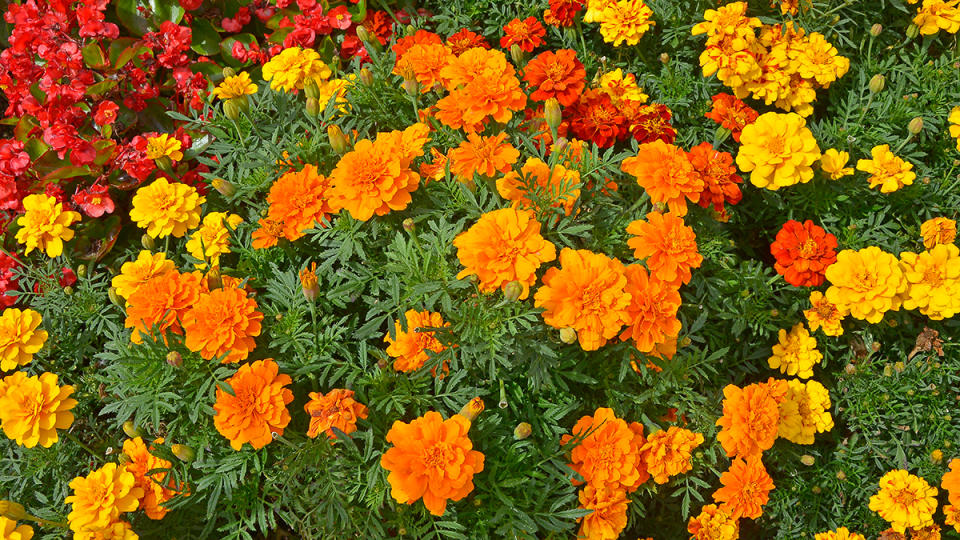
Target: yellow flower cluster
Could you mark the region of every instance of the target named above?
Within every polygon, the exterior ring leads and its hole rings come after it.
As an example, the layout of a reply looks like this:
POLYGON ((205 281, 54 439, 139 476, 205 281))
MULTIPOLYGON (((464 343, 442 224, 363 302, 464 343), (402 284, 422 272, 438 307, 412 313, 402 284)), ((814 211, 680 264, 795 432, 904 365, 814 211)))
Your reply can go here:
POLYGON ((834 425, 833 419, 830 413, 831 403, 828 391, 821 383, 812 380, 805 383, 798 380, 788 380, 787 386, 786 400, 780 404, 780 414, 778 430, 778 436, 797 444, 813 444, 815 434, 830 431, 834 425))
POLYGON ((907 289, 908 285, 896 257, 874 246, 855 251, 843 250, 837 256, 837 261, 826 270, 825 277, 831 284, 826 293, 826 299, 843 311, 847 311, 854 317, 874 324, 880 322, 887 311, 900 309, 902 301, 901 296, 907 289))
POLYGON ((752 124, 748 125, 742 130, 739 153, 736 158, 737 164, 742 171, 751 173, 750 180, 754 186, 775 190, 799 183, 808 183, 813 177, 812 165, 822 157, 817 142, 802 117, 794 113, 783 114, 770 112, 762 115, 752 124))
POLYGON ((916 177, 916 173, 912 172, 913 165, 894 155, 887 144, 874 147, 871 151, 872 159, 868 160, 858 160, 856 169, 872 174, 868 180, 871 188, 879 186, 882 193, 891 193, 907 185, 911 185, 916 177))
POLYGON ((70 226, 81 219, 80 213, 74 211, 64 210, 63 205, 53 197, 45 194, 33 194, 23 198, 24 215, 18 218, 17 223, 21 228, 16 232, 16 239, 18 243, 25 244, 24 255, 29 254, 32 250, 37 248, 45 251, 48 257, 56 257, 62 254, 64 241, 73 239, 74 233, 70 226))
POLYGON ((786 375, 795 376, 805 379, 813 376, 813 366, 817 364, 822 360, 823 356, 816 348, 816 339, 811 336, 802 323, 797 323, 789 333, 783 329, 778 330, 779 343, 773 346, 773 355, 767 360, 771 369, 778 369, 786 375))
POLYGON ((285 49, 266 63, 262 69, 263 78, 269 82, 272 89, 289 92, 306 88, 311 82, 319 86, 332 75, 331 69, 321 60, 318 52, 312 49, 302 49, 298 47, 290 47, 285 49))
POLYGON ((905 470, 894 470, 885 474, 880 480, 878 493, 872 496, 869 501, 869 508, 877 513, 884 519, 890 522, 892 529, 903 534, 907 528, 914 529, 919 529, 933 524, 933 515, 937 507, 937 488, 931 486, 922 478, 910 474, 905 470))

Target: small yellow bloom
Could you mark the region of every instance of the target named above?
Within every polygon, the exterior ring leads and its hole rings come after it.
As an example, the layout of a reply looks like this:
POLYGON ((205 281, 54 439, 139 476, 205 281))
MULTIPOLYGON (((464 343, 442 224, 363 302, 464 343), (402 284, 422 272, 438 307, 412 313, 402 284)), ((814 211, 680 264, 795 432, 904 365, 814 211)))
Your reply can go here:
POLYGON ((846 167, 850 157, 849 153, 836 150, 831 148, 825 151, 820 160, 821 169, 828 174, 830 179, 836 180, 854 173, 853 167, 846 167))
POLYGON ((634 73, 624 73, 621 68, 604 73, 601 78, 599 86, 600 90, 608 95, 614 103, 619 103, 621 100, 634 101, 642 103, 647 103, 648 97, 638 85, 634 73))
POLYGON ((48 257, 57 257, 63 253, 63 242, 71 240, 75 232, 68 227, 81 219, 80 213, 63 209, 63 205, 53 197, 45 194, 33 194, 23 198, 24 215, 17 219, 17 224, 21 227, 16 234, 17 242, 25 245, 24 255, 29 254, 33 249, 38 248, 44 250, 48 257))
POLYGON ((858 160, 856 168, 861 171, 868 172, 872 176, 868 179, 871 188, 879 186, 882 193, 891 193, 907 185, 911 185, 916 177, 916 173, 912 172, 913 165, 894 155, 890 150, 889 145, 884 144, 875 147, 871 150, 872 160, 858 160))
POLYGON ((0 316, 0 371, 10 371, 31 362, 35 353, 41 350, 48 337, 48 332, 39 328, 43 318, 39 313, 31 309, 22 310, 15 308, 6 308, 0 316))
POLYGON ((952 244, 956 238, 957 230, 957 226, 956 221, 943 217, 937 217, 926 221, 921 226, 921 234, 923 239, 924 247, 930 249, 939 244, 952 244))
POLYGON ((949 132, 952 137, 957 140, 957 150, 960 151, 960 105, 952 109, 948 117, 949 127, 949 132))
POLYGON ((922 478, 910 474, 904 470, 894 470, 885 474, 879 481, 879 492, 870 498, 869 508, 878 513, 881 517, 889 522, 894 530, 901 533, 905 532, 907 528, 919 529, 933 524, 933 515, 937 507, 937 488, 931 486, 922 478))
POLYGON ((68 397, 75 391, 72 385, 59 386, 57 374, 44 373, 39 376, 27 377, 19 372, 4 379, 4 390, 0 398, 0 425, 6 436, 15 441, 19 445, 32 448, 38 444, 46 449, 59 440, 57 430, 69 428, 75 417, 70 411, 78 402, 74 399, 68 397))
POLYGON ((200 205, 205 202, 205 197, 200 196, 194 187, 181 183, 169 183, 165 178, 159 178, 148 186, 140 187, 132 199, 131 219, 141 228, 146 229, 149 236, 155 238, 162 238, 168 236, 183 237, 189 229, 196 228, 200 222, 200 205))
POLYGON ((227 77, 212 91, 212 95, 222 100, 233 99, 255 94, 258 90, 257 85, 252 82, 247 72, 243 72, 234 76, 227 77))
POLYGON ((852 532, 845 527, 839 527, 836 531, 832 531, 816 534, 814 540, 866 540, 864 536, 858 533, 852 532))
POLYGON ((779 330, 779 343, 773 346, 773 355, 767 360, 771 369, 778 369, 785 374, 805 379, 813 376, 813 366, 817 364, 822 360, 823 356, 816 348, 816 339, 811 336, 802 323, 797 323, 788 334, 785 329, 779 330))
POLYGON ((780 405, 778 436, 786 439, 796 444, 813 444, 815 434, 830 431, 835 425, 830 412, 831 403, 828 391, 821 383, 812 380, 805 383, 798 380, 788 380, 786 398, 780 405))
POLYGON ((165 133, 147 139, 146 155, 148 159, 158 159, 165 156, 170 158, 173 161, 180 161, 183 157, 181 141, 165 133))
POLYGON ((136 510, 139 504, 139 500, 144 494, 143 489, 136 486, 135 476, 124 467, 120 467, 115 463, 107 463, 99 469, 92 471, 85 477, 76 477, 68 484, 74 493, 65 499, 65 503, 73 505, 68 517, 70 529, 77 533, 102 530, 119 521, 120 513, 136 510))
MULTIPOLYGON (((219 256, 230 252, 230 230, 237 228, 244 221, 239 215, 220 212, 213 212, 204 217, 201 227, 194 233, 186 244, 186 248, 190 255, 202 261, 207 261, 213 267, 219 266, 219 256)), ((202 270, 206 268, 207 263, 196 263, 195 267, 202 270)))
POLYGON ((145 250, 141 250, 136 260, 123 263, 119 274, 113 278, 111 284, 119 296, 126 299, 135 293, 141 286, 152 278, 176 269, 173 261, 167 260, 165 252, 155 253, 145 250))
POLYGON ((811 332, 821 329, 823 333, 829 336, 839 336, 843 334, 843 330, 841 322, 847 313, 824 297, 823 293, 819 291, 812 291, 809 298, 812 308, 804 311, 811 332))
POLYGON ((320 58, 319 53, 312 49, 302 49, 298 47, 290 47, 282 51, 263 66, 262 71, 264 79, 270 81, 271 89, 289 92, 296 90, 303 90, 310 82, 320 84, 332 75, 332 71, 320 58))

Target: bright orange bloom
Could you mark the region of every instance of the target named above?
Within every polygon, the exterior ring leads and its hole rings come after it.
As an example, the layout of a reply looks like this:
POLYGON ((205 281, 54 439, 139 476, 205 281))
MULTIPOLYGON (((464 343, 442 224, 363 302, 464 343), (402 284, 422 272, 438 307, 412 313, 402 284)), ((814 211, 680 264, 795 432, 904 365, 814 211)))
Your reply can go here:
POLYGON ((137 344, 142 343, 144 333, 149 335, 154 325, 161 334, 169 332, 182 335, 181 321, 186 313, 198 301, 201 290, 201 276, 199 272, 182 274, 174 269, 154 277, 144 283, 127 298, 128 305, 126 311, 125 328, 132 328, 131 341, 137 344))
POLYGON ((698 203, 701 207, 706 208, 712 205, 715 211, 724 212, 724 203, 735 205, 742 200, 742 194, 738 185, 744 181, 738 174, 731 154, 714 149, 711 143, 705 142, 689 150, 688 157, 695 170, 700 176, 704 183, 704 188, 700 195, 698 203))
POLYGON ((334 389, 325 395, 314 391, 309 394, 310 400, 304 405, 304 409, 311 418, 307 435, 312 438, 317 437, 321 432, 326 434, 328 438, 333 439, 337 438, 334 428, 347 435, 356 431, 356 425, 357 419, 366 419, 368 415, 368 408, 354 399, 354 391, 345 389, 334 389))
POLYGON ((286 406, 293 401, 293 392, 286 387, 293 382, 287 374, 279 374, 279 367, 276 362, 269 358, 242 365, 234 375, 225 381, 232 390, 232 394, 225 391, 218 385, 216 393, 214 424, 219 433, 229 440, 232 448, 238 451, 248 441, 255 450, 262 448, 274 439, 274 435, 282 435, 291 418, 286 406))
POLYGON ((283 175, 271 186, 267 198, 269 206, 267 219, 279 224, 282 228, 283 237, 293 242, 303 236, 304 231, 320 223, 334 212, 328 200, 331 180, 318 173, 316 166, 308 164, 302 170, 289 172, 283 175))
POLYGON ((624 159, 621 165, 621 170, 636 177, 638 183, 648 194, 653 204, 666 204, 672 212, 681 217, 687 214, 687 199, 695 203, 699 201, 700 194, 704 189, 704 182, 696 172, 682 149, 658 140, 651 143, 639 145, 637 156, 624 159))
POLYGON ((244 289, 236 288, 222 288, 200 295, 192 308, 183 315, 183 328, 185 332, 185 345, 192 351, 200 353, 201 357, 208 360, 223 356, 222 363, 235 363, 245 359, 256 346, 254 337, 260 335, 263 316, 257 309, 257 302, 248 296, 244 289))
POLYGON ((446 177, 446 172, 449 162, 448 155, 441 152, 435 148, 431 148, 430 153, 432 160, 430 163, 424 162, 419 165, 419 173, 423 179, 424 186, 431 180, 440 181, 446 177))
POLYGON ((527 64, 524 69, 524 80, 528 82, 531 88, 537 88, 530 96, 533 101, 544 101, 553 96, 562 106, 569 106, 576 102, 584 88, 586 74, 584 66, 576 57, 576 52, 569 49, 561 49, 556 52, 548 51, 541 53, 527 64))
POLYGON ((618 334, 623 325, 629 320, 628 307, 631 301, 631 295, 625 292, 627 281, 624 265, 618 260, 586 250, 575 250, 564 247, 559 256, 561 268, 549 268, 543 278, 543 284, 535 294, 535 306, 545 308, 543 315, 545 323, 557 329, 573 328, 576 332, 581 347, 585 350, 596 350, 618 334))
POLYGON ((457 256, 465 268, 457 276, 458 280, 474 274, 478 277, 480 290, 486 294, 505 287, 509 282, 518 281, 522 287, 521 300, 528 297, 530 287, 536 282, 536 272, 543 263, 556 259, 556 247, 540 235, 540 223, 535 220, 532 211, 507 208, 493 211, 482 215, 477 223, 454 239, 453 244, 458 249, 457 256))
POLYGON ((723 486, 713 494, 714 500, 721 503, 720 508, 728 512, 735 520, 743 517, 755 519, 762 514, 762 506, 769 501, 769 492, 774 488, 774 484, 762 463, 759 455, 749 457, 746 461, 738 457, 733 460, 729 470, 721 475, 720 481, 723 486))
POLYGON ((732 95, 724 93, 720 93, 712 97, 712 110, 704 115, 730 131, 735 142, 739 142, 741 133, 744 127, 753 123, 760 115, 741 100, 732 95))
MULTIPOLYGON (((945 524, 948 525, 953 526, 956 531, 960 533, 960 506, 950 504, 943 506, 942 510, 945 516, 945 524)), ((858 538, 853 540, 859 540, 858 538)))
POLYGON ((643 426, 636 422, 628 423, 622 419, 617 418, 613 410, 608 408, 597 408, 593 416, 582 416, 571 430, 572 435, 563 435, 560 440, 563 446, 575 440, 570 456, 571 462, 570 466, 588 485, 632 492, 650 477, 643 459, 642 448, 646 442, 643 433, 643 426))
POLYGON ((576 17, 584 7, 585 0, 549 0, 549 8, 543 13, 545 23, 555 26, 568 27, 573 25, 576 17))
POLYGON ((284 236, 284 224, 276 220, 269 218, 261 218, 258 222, 258 229, 252 233, 252 247, 255 249, 263 249, 275 246, 280 238, 284 236))
POLYGON ((949 471, 942 476, 941 487, 947 491, 950 504, 960 507, 960 458, 955 458, 950 461, 949 466, 949 471))
POLYGON ((458 56, 464 52, 472 48, 479 47, 490 49, 490 45, 484 37, 466 28, 461 29, 446 40, 446 44, 454 55, 458 56))
POLYGON ((715 423, 722 428, 717 436, 728 456, 753 457, 772 447, 778 436, 779 425, 780 405, 786 398, 787 386, 785 382, 771 378, 767 382, 751 384, 741 388, 731 384, 724 387, 723 416, 715 423))
POLYGON ((437 102, 436 118, 443 124, 454 129, 463 128, 467 133, 478 131, 489 118, 499 123, 506 123, 512 118, 513 112, 523 110, 526 105, 527 97, 520 87, 520 83, 515 70, 501 51, 474 48, 466 51, 441 70, 441 75, 446 82, 450 94, 437 102))
POLYGON ((658 278, 656 274, 648 275, 647 271, 642 265, 631 265, 626 267, 627 284, 625 291, 632 297, 627 309, 626 327, 619 337, 623 340, 633 339, 638 350, 645 353, 652 353, 658 345, 666 343, 677 336, 681 328, 681 324, 677 317, 677 313, 681 304, 680 294, 675 286, 658 278))
MULTIPOLYGON (((395 359, 393 369, 403 372, 410 372, 421 368, 430 357, 427 352, 440 353, 448 348, 435 337, 435 331, 426 331, 421 328, 435 328, 448 327, 450 323, 445 323, 440 313, 434 313, 427 311, 407 310, 404 315, 407 323, 407 331, 403 331, 399 321, 395 322, 395 337, 391 337, 388 331, 383 340, 390 345, 386 349, 387 354, 395 359)), ((435 374, 435 369, 430 371, 435 374)))
POLYGON ((625 491, 607 486, 599 486, 587 485, 579 493, 580 508, 593 510, 593 512, 576 520, 582 523, 577 537, 589 540, 617 540, 627 523, 627 509, 630 502, 625 491))
POLYGON ((500 47, 504 49, 510 49, 513 44, 519 45, 520 49, 526 52, 531 52, 537 47, 545 43, 544 38, 546 31, 542 24, 535 17, 531 16, 526 19, 522 20, 515 18, 508 23, 504 28, 504 35, 500 40, 500 47))
POLYGON ((646 221, 637 220, 628 225, 626 231, 635 236, 627 241, 627 245, 633 249, 636 259, 645 259, 651 274, 666 283, 671 283, 678 287, 689 282, 692 277, 691 269, 700 267, 703 260, 697 249, 696 236, 692 228, 684 224, 683 220, 672 213, 650 212, 646 221))
POLYGON ((642 449, 646 468, 657 484, 666 483, 670 477, 692 470, 691 459, 691 452, 705 441, 702 434, 674 426, 670 426, 666 431, 661 430, 650 435, 642 449))
POLYGON ((475 174, 492 178, 499 172, 506 173, 517 160, 520 154, 510 143, 506 142, 507 132, 502 132, 492 136, 481 136, 475 133, 468 134, 468 140, 461 142, 457 148, 451 149, 449 154, 450 170, 460 181, 472 181, 475 174))
POLYGON ((570 169, 558 164, 551 167, 546 163, 538 158, 531 157, 527 159, 519 173, 512 171, 496 181, 498 193, 506 199, 514 202, 516 207, 529 208, 537 206, 531 199, 529 187, 534 187, 533 192, 537 199, 548 202, 550 206, 563 207, 566 214, 570 215, 575 204, 580 195, 580 175, 578 171, 570 169))
POLYGON ((406 36, 399 38, 392 48, 398 58, 402 57, 409 49, 416 45, 423 45, 442 44, 443 40, 440 36, 432 32, 421 29, 415 32, 412 36, 406 36))
POLYGON ((775 268, 779 274, 783 275, 787 283, 799 287, 813 287, 824 283, 826 269, 836 261, 836 248, 838 244, 835 236, 826 232, 823 228, 814 224, 811 220, 807 220, 802 224, 794 220, 788 220, 778 233, 775 241, 771 246, 771 252, 776 259, 775 268))
POLYGON ((472 422, 460 415, 455 415, 445 421, 438 412, 431 411, 409 423, 395 421, 386 436, 386 441, 394 445, 381 456, 381 466, 390 472, 387 479, 391 486, 391 496, 399 503, 411 504, 422 498, 425 506, 432 515, 442 516, 449 500, 460 501, 474 489, 473 476, 484 469, 484 455, 475 449, 467 434, 472 422))
POLYGON ((426 93, 432 90, 435 85, 442 85, 441 71, 453 56, 448 47, 443 44, 415 44, 398 57, 393 73, 408 79, 415 79, 419 84, 421 93, 426 93))
POLYGON ((737 540, 739 536, 739 527, 738 520, 734 519, 728 512, 714 504, 704 505, 699 516, 691 517, 688 523, 688 532, 692 535, 690 540, 737 540))
MULTIPOLYGON (((168 472, 160 471, 151 474, 147 472, 157 469, 168 469, 172 467, 172 463, 151 453, 154 448, 147 446, 140 436, 123 442, 123 452, 129 459, 124 465, 127 471, 133 474, 135 478, 135 485, 143 490, 143 496, 140 500, 140 507, 150 519, 158 520, 163 518, 170 510, 162 504, 174 497, 178 489, 174 484, 172 475, 167 482, 168 472)), ((163 439, 157 439, 156 443, 162 443, 163 439)))

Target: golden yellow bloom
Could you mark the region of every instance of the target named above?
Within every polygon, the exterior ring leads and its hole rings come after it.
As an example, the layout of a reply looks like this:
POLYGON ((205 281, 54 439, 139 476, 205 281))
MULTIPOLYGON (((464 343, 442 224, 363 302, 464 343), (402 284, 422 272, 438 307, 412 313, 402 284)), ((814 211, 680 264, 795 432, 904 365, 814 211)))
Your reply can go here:
POLYGON ((257 85, 252 82, 247 72, 242 72, 236 75, 227 77, 212 91, 212 95, 222 100, 233 99, 255 94, 258 90, 257 85))
POLYGON ((16 521, 5 517, 0 516, 0 537, 4 540, 30 540, 33 538, 34 532, 33 528, 28 525, 24 524, 18 526, 16 521))
POLYGON ((634 73, 625 73, 619 68, 602 74, 599 85, 600 90, 607 94, 615 104, 623 100, 647 103, 648 97, 638 85, 634 73))
POLYGON ((787 53, 790 61, 790 69, 804 79, 813 80, 824 88, 828 88, 832 82, 846 74, 850 66, 850 60, 839 55, 836 47, 829 43, 822 34, 813 31, 803 39, 792 42, 787 53))
POLYGON ((839 527, 836 531, 832 531, 816 534, 814 540, 866 540, 864 536, 858 533, 851 532, 845 527, 839 527))
POLYGON ((952 244, 955 240, 957 232, 957 226, 956 221, 943 217, 937 217, 926 221, 921 226, 921 234, 923 238, 924 247, 930 249, 939 244, 952 244))
POLYGON ((850 157, 849 152, 843 152, 832 148, 825 151, 820 160, 820 165, 823 172, 827 173, 830 179, 836 180, 854 173, 853 167, 846 167, 850 157))
POLYGON ((952 317, 960 311, 960 248, 953 244, 939 244, 932 249, 918 254, 910 252, 901 253, 901 266, 908 285, 902 306, 906 309, 917 309, 934 321, 952 317))
POLYGON ((123 263, 119 274, 112 279, 111 284, 120 297, 127 299, 132 295, 145 283, 154 277, 176 269, 174 263, 166 258, 166 252, 152 253, 146 250, 141 250, 136 260, 123 263))
POLYGON ((819 327, 827 336, 839 336, 843 334, 843 330, 841 323, 847 313, 831 302, 819 291, 813 291, 810 295, 811 308, 803 312, 807 320, 811 332, 816 331, 819 327))
POLYGON ((636 45, 640 39, 655 23, 652 19, 653 13, 643 0, 621 0, 608 4, 603 10, 599 18, 601 35, 606 42, 618 46, 622 43, 629 45, 636 45))
POLYGON ((611 5, 616 3, 616 0, 586 0, 586 11, 584 12, 583 21, 587 23, 595 23, 600 22, 604 9, 611 5))
POLYGON ((937 488, 931 486, 922 478, 910 474, 905 470, 894 470, 885 474, 879 481, 879 492, 871 497, 869 503, 869 508, 878 513, 881 517, 889 522, 895 531, 902 533, 908 528, 919 529, 933 524, 932 518, 937 506, 937 488))
POLYGON ((181 183, 169 183, 165 178, 159 178, 149 185, 138 189, 132 200, 131 218, 139 227, 147 230, 147 234, 154 238, 163 238, 167 236, 183 237, 189 229, 197 227, 200 222, 200 205, 205 202, 205 197, 199 195, 194 187, 181 183))
POLYGON ((948 525, 953 526, 956 531, 960 533, 960 507, 950 504, 943 506, 943 512, 945 516, 945 524, 948 525))
POLYGON ((736 161, 742 171, 751 172, 750 180, 755 186, 774 190, 799 183, 809 182, 813 176, 811 165, 821 158, 821 152, 811 132, 805 125, 805 121, 800 115, 793 113, 782 114, 770 112, 762 115, 753 123, 743 128, 741 136, 741 146, 736 161))
POLYGON ((319 53, 312 49, 302 49, 298 47, 290 47, 275 56, 263 66, 262 71, 264 79, 270 81, 270 85, 273 90, 283 90, 287 92, 304 89, 311 82, 319 85, 331 76, 332 72, 328 66, 320 59, 319 53))
MULTIPOLYGON (((194 233, 186 244, 187 251, 194 257, 200 260, 209 262, 212 267, 218 267, 220 256, 230 252, 230 231, 235 229, 244 221, 239 215, 222 212, 213 212, 204 217, 201 227, 194 233)), ((207 267, 207 263, 196 263, 195 267, 202 270, 207 267)))
POLYGON ((33 249, 38 248, 45 251, 48 257, 57 257, 63 253, 63 242, 71 240, 75 232, 69 228, 71 224, 80 220, 82 216, 77 212, 64 210, 62 205, 54 197, 44 194, 33 194, 23 198, 24 215, 18 218, 17 223, 21 228, 16 233, 17 242, 25 245, 24 255, 29 254, 33 249))
POLYGON ((960 106, 952 108, 948 118, 949 126, 949 132, 952 137, 957 140, 957 150, 960 151, 960 106))
POLYGON ((133 531, 130 524, 125 521, 116 521, 109 524, 107 527, 93 531, 82 531, 78 532, 74 535, 73 540, 139 540, 140 537, 133 531))
POLYGON ((889 310, 898 310, 901 304, 900 295, 906 291, 907 283, 896 257, 872 246, 858 251, 844 250, 837 255, 837 262, 826 269, 825 277, 832 284, 825 293, 826 298, 842 310, 848 310, 853 317, 875 324, 882 320, 884 313, 889 310))
POLYGON ((805 383, 798 380, 788 380, 786 398, 780 405, 780 416, 778 430, 778 436, 786 439, 797 444, 813 444, 815 434, 829 431, 833 428, 834 424, 830 411, 831 405, 829 394, 826 388, 818 382, 812 380, 805 383))
POLYGON ((22 310, 15 308, 6 308, 0 316, 0 371, 10 371, 31 362, 34 354, 40 351, 48 337, 46 330, 38 329, 42 321, 41 314, 31 309, 22 310))
POLYGON ((779 369, 781 373, 806 379, 813 375, 813 366, 817 364, 822 360, 823 356, 816 348, 816 339, 811 336, 802 323, 797 323, 789 333, 783 329, 779 330, 779 343, 773 346, 773 355, 767 360, 771 369, 779 369))
POLYGON ((57 429, 68 429, 74 420, 74 415, 69 411, 77 404, 76 400, 68 397, 74 392, 74 387, 67 385, 59 387, 57 374, 44 373, 39 376, 25 377, 16 377, 13 383, 8 385, 0 398, 0 425, 7 436, 21 446, 32 448, 39 444, 47 449, 58 440, 57 429))
POLYGON ((704 14, 704 21, 695 25, 692 30, 692 35, 706 34, 708 38, 708 43, 716 43, 726 36, 733 36, 741 38, 748 36, 754 36, 754 29, 761 26, 761 21, 755 17, 746 17, 747 2, 740 1, 729 3, 716 9, 707 9, 704 14))
POLYGON ((346 91, 353 85, 352 81, 345 79, 333 79, 318 84, 318 102, 321 108, 325 108, 328 104, 330 100, 336 98, 336 109, 342 113, 346 113, 350 111, 350 106, 346 96, 346 91))
POLYGON ((168 157, 173 161, 177 161, 182 160, 183 156, 182 149, 182 143, 177 139, 165 133, 154 137, 147 138, 146 155, 147 159, 157 159, 165 156, 168 157))
POLYGON ((73 494, 65 498, 65 503, 73 505, 68 517, 70 528, 73 532, 95 531, 109 527, 113 523, 119 520, 120 513, 136 510, 144 491, 135 485, 136 481, 133 474, 113 463, 107 463, 99 469, 92 471, 85 477, 77 477, 70 482, 69 487, 73 490, 73 494))
POLYGON ((960 29, 960 9, 956 0, 924 0, 922 5, 912 22, 919 28, 919 33, 924 36, 936 34, 940 29, 955 35, 960 29))
POLYGON ((872 160, 858 160, 856 168, 861 171, 868 172, 872 176, 868 179, 871 188, 879 186, 882 193, 890 193, 896 191, 904 186, 912 184, 917 175, 912 171, 913 165, 894 155, 890 150, 889 145, 884 144, 875 147, 871 150, 872 160))

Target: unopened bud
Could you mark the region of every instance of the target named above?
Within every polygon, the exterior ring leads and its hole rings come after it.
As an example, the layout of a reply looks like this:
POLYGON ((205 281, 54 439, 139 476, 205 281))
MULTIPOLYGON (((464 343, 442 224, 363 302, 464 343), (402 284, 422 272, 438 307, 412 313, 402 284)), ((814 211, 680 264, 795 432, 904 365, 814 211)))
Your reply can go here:
POLYGON ((906 36, 911 39, 916 38, 919 33, 919 27, 915 24, 911 24, 906 31, 906 36))
POLYGON ((305 299, 311 302, 314 301, 319 293, 319 281, 316 272, 316 262, 313 262, 311 267, 302 269, 299 274, 302 289, 305 299))
POLYGON ((884 75, 880 74, 875 74, 871 79, 868 86, 870 92, 876 94, 883 90, 885 86, 885 79, 884 75))
POLYGON ((236 76, 236 71, 232 68, 228 66, 223 68, 221 74, 222 72, 223 77, 226 78, 236 76))
POLYGON ((485 406, 483 401, 479 396, 472 399, 465 405, 463 407, 458 414, 471 422, 484 410, 485 406))
POLYGON ((223 102, 223 107, 224 115, 229 119, 233 121, 237 121, 239 119, 241 110, 241 104, 237 100, 233 99, 229 99, 223 102))
POLYGON ((31 518, 25 510, 23 506, 14 502, 6 500, 0 500, 0 516, 1 516, 14 521, 18 521, 31 518))
POLYGON ((126 306, 123 301, 119 296, 117 292, 115 287, 110 287, 108 290, 108 296, 111 302, 115 305, 122 307, 126 306))
POLYGON ((546 100, 544 107, 544 117, 547 124, 551 130, 557 130, 562 121, 562 114, 559 102, 556 98, 551 97, 546 100))
POLYGON ((141 429, 131 420, 127 420, 122 426, 124 433, 130 438, 142 437, 143 433, 141 429))
POLYGON ((87 266, 85 265, 79 265, 76 271, 77 275, 77 276, 82 278, 86 276, 87 272, 87 266))
POLYGON ((511 58, 515 65, 519 66, 523 64, 525 57, 524 53, 518 44, 513 44, 510 48, 510 52, 511 58))
POLYGON ((904 362, 900 361, 899 361, 894 364, 894 369, 897 373, 901 373, 905 370, 905 366, 904 362))
POLYGON ((319 87, 315 78, 310 78, 304 85, 304 95, 309 98, 319 99, 320 95, 319 87))
POLYGON ((342 155, 348 151, 348 142, 343 132, 340 127, 334 124, 330 124, 327 128, 327 132, 330 144, 335 153, 342 155))
POLYGON ((816 485, 811 488, 811 492, 815 494, 819 494, 822 492, 822 488, 820 486, 816 486, 816 485))
POLYGON ((212 187, 221 194, 226 197, 231 197, 236 193, 236 189, 234 185, 230 182, 222 178, 214 178, 211 182, 212 187))
POLYGON ((411 218, 406 218, 402 223, 403 230, 408 233, 412 233, 415 231, 416 227, 414 220, 411 218))
POLYGON ((661 53, 661 54, 659 58, 661 62, 661 63, 665 64, 669 63, 670 59, 670 57, 668 53, 665 52, 661 53))
POLYGON ((504 298, 508 301, 517 301, 523 293, 523 286, 517 281, 515 280, 510 282, 505 285, 503 290, 504 294, 504 298))
POLYGON ((223 283, 219 268, 217 267, 212 267, 206 275, 206 278, 208 289, 212 291, 212 290, 219 289, 223 287, 223 283))
POLYGON ((74 292, 74 290, 72 286, 67 286, 63 288, 64 293, 69 296, 70 294, 71 296, 74 292))
POLYGON ((877 23, 873 25, 872 26, 870 30, 870 34, 875 37, 878 36, 882 32, 883 28, 881 24, 877 23))
POLYGON ((420 86, 417 80, 413 78, 405 78, 402 84, 402 88, 407 95, 414 97, 418 95, 420 86))
POLYGON ((576 331, 572 328, 568 327, 560 330, 560 339, 563 343, 567 344, 571 344, 577 342, 577 336, 576 331))
POLYGON ((144 249, 149 250, 153 250, 155 247, 155 241, 153 237, 146 233, 144 233, 141 238, 141 244, 144 249))
POLYGON ((892 376, 893 370, 891 365, 889 364, 884 365, 883 374, 886 378, 892 376))
POLYGON ((846 475, 844 471, 840 470, 838 470, 835 476, 838 480, 842 480, 841 481, 846 479, 846 475))
POLYGON ((681 348, 689 346, 692 344, 692 339, 688 336, 683 337, 678 343, 679 347, 681 348))
POLYGON ((173 444, 171 447, 171 452, 179 459, 184 462, 192 462, 196 455, 195 450, 190 447, 186 445, 178 444, 173 444))
POLYGON ((320 112, 320 108, 318 100, 315 98, 307 98, 306 101, 306 106, 305 106, 307 114, 314 117, 318 116, 320 112))
POLYGON ((356 26, 356 34, 359 39, 365 43, 366 43, 371 41, 371 36, 368 30, 363 26, 356 26))
POLYGON ((359 76, 360 82, 366 86, 371 86, 374 81, 372 72, 367 68, 365 67, 360 70, 359 76))
MULTIPOLYGON (((132 459, 128 455, 124 453, 120 453, 116 458, 118 463, 121 464, 132 463, 132 459)), ((108 455, 112 453, 112 448, 108 447, 107 451, 108 455)))
POLYGON ((515 427, 514 432, 514 438, 517 440, 522 440, 528 438, 532 433, 532 427, 530 423, 526 422, 521 422, 515 427))
POLYGON ((416 28, 409 24, 404 28, 405 36, 413 36, 416 32, 416 28))
POLYGON ((183 364, 183 360, 182 356, 179 352, 175 351, 170 351, 166 356, 166 362, 171 366, 177 368, 181 367, 183 364))
POLYGON ((924 124, 922 117, 915 117, 909 122, 908 127, 909 132, 914 135, 918 134, 922 131, 924 124))
POLYGON ((801 463, 806 466, 810 466, 814 465, 815 461, 814 457, 810 455, 803 455, 800 459, 801 463))

